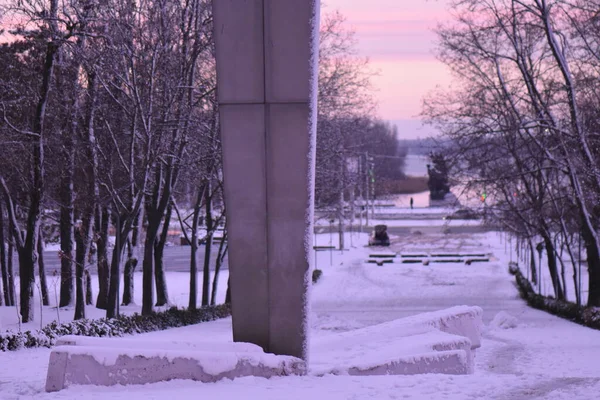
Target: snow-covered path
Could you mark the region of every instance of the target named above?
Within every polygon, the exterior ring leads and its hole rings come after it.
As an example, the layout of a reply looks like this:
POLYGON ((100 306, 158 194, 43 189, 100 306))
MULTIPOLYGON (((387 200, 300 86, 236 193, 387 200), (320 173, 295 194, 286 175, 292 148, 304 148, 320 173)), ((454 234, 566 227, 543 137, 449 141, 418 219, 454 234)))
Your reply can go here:
MULTIPOLYGON (((366 249, 357 247, 341 255, 336 251, 333 264, 329 266, 329 253, 319 253, 319 264, 324 272, 323 278, 312 290, 311 335, 322 335, 357 328, 412 314, 458 305, 480 305, 484 310, 486 327, 481 348, 477 350, 475 374, 466 376, 431 375, 358 377, 354 376, 292 377, 270 379, 246 378, 209 384, 186 381, 175 381, 142 386, 104 388, 88 386, 73 387, 57 393, 48 394, 43 392, 49 349, 27 350, 0 354, 0 399, 106 399, 124 400, 177 398, 181 399, 214 398, 223 399, 425 399, 429 400, 472 399, 596 399, 600 396, 600 331, 592 330, 527 307, 519 298, 511 276, 506 271, 507 261, 502 253, 503 247, 491 233, 482 236, 403 238, 394 243, 395 250, 418 250, 432 245, 437 249, 493 252, 497 260, 486 264, 388 265, 381 267, 363 262, 368 253, 366 249)), ((229 319, 146 335, 167 340, 200 340, 204 338, 231 340, 231 321, 229 319)))

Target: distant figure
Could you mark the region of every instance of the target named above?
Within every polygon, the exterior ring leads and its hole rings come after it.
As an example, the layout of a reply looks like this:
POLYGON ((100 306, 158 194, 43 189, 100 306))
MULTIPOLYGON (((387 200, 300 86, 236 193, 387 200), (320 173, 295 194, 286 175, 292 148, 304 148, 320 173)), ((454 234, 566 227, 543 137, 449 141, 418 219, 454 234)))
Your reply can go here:
POLYGON ((414 200, 411 196, 410 201, 410 208, 413 209, 414 200))

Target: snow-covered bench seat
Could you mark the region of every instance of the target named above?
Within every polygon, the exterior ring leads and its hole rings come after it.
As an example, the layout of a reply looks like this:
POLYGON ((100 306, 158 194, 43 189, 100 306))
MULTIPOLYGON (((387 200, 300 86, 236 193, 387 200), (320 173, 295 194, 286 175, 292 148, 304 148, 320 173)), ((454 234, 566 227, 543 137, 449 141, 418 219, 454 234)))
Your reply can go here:
POLYGON ((392 374, 403 375, 427 373, 469 374, 474 372, 474 353, 476 348, 480 347, 480 336, 482 324, 482 308, 461 306, 435 312, 421 314, 347 332, 334 334, 312 339, 310 351, 310 373, 319 375, 328 373, 358 375, 383 375, 392 374))
POLYGON ((56 348, 51 352, 46 383, 46 391, 57 391, 74 384, 88 384, 109 386, 119 384, 143 384, 176 379, 189 379, 204 382, 214 382, 224 378, 233 378, 245 376, 267 377, 306 374, 305 362, 297 358, 264 353, 260 347, 246 343, 200 342, 170 342, 153 340, 112 338, 106 339, 68 336, 60 339, 56 348))

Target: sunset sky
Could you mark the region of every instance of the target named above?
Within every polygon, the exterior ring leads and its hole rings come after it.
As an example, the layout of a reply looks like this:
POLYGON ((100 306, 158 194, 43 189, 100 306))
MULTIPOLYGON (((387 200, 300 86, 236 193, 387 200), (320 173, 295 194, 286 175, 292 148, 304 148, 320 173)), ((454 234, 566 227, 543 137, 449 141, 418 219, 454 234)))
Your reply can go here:
POLYGON ((418 117, 423 96, 438 85, 447 86, 450 80, 450 75, 445 66, 436 60, 433 52, 436 38, 432 29, 448 15, 446 0, 323 0, 322 14, 338 9, 347 19, 347 23, 356 31, 360 55, 369 57, 371 66, 380 73, 374 80, 379 107, 380 117, 398 124, 400 138, 409 138, 424 137, 434 133, 429 127, 422 128, 418 117))
MULTIPOLYGON (((400 138, 425 137, 435 133, 430 127, 422 127, 419 118, 423 96, 432 90, 438 85, 447 86, 451 79, 447 68, 435 59, 434 52, 436 37, 432 29, 449 15, 447 0, 322 0, 322 15, 337 9, 346 17, 348 26, 356 31, 359 55, 369 57, 371 67, 380 74, 373 79, 376 91, 375 96, 378 101, 380 117, 398 125, 400 138)), ((1 4, 6 0, 0 0, 1 4)))

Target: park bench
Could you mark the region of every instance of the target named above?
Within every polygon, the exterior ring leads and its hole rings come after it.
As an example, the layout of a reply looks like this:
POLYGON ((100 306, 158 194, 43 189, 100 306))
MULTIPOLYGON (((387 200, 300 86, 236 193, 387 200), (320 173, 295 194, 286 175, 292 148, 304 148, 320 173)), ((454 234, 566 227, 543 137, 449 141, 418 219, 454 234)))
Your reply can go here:
POLYGON ((383 264, 389 264, 394 262, 394 258, 398 255, 395 253, 381 252, 383 253, 373 253, 369 254, 369 258, 366 263, 373 263, 378 265, 379 266, 383 266, 383 264))
POLYGON ((470 265, 473 263, 477 263, 488 262, 490 261, 490 258, 470 258, 465 261, 465 264, 470 265))
MULTIPOLYGON (((456 263, 464 263, 469 266, 473 263, 482 263, 490 261, 490 256, 486 254, 480 253, 434 253, 430 254, 418 253, 404 253, 400 255, 399 264, 421 264, 428 265, 431 263, 437 264, 456 263)), ((381 266, 388 263, 393 263, 397 255, 396 253, 371 253, 367 262, 381 266)))
POLYGON ((383 264, 392 264, 394 260, 390 259, 369 259, 368 258, 367 263, 376 264, 379 266, 383 266, 383 264))
POLYGON ((335 246, 313 246, 313 248, 315 251, 319 251, 334 250, 335 248, 335 246))

